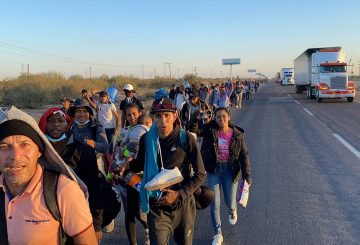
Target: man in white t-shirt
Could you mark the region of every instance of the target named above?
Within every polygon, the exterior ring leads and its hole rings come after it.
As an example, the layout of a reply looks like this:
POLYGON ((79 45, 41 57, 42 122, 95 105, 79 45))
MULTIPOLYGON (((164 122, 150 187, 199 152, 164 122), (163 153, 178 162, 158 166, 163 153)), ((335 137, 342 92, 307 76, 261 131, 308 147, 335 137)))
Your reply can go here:
POLYGON ((114 104, 110 101, 109 96, 107 91, 101 91, 99 94, 99 103, 97 107, 97 115, 99 123, 104 127, 108 141, 110 146, 109 152, 112 153, 112 137, 117 135, 118 128, 119 122, 119 115, 116 108, 114 104))

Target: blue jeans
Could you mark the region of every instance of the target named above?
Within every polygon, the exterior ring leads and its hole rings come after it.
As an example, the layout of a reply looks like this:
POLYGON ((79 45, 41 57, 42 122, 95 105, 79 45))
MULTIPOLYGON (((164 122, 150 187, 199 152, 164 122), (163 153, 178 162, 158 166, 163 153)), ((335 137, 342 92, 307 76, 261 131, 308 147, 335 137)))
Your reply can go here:
POLYGON ((238 183, 239 181, 233 182, 231 170, 229 164, 216 164, 215 174, 208 173, 207 171, 208 187, 214 191, 214 198, 211 204, 211 216, 213 228, 215 234, 222 234, 221 228, 220 209, 221 198, 220 191, 221 186, 224 194, 225 203, 229 210, 236 211, 236 198, 238 183))

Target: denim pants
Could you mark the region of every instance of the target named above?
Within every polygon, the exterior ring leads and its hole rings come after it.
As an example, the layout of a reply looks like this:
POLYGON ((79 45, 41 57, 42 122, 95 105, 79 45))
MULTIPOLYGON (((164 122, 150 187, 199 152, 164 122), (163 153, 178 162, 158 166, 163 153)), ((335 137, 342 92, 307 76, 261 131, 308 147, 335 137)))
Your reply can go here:
POLYGON ((236 198, 238 183, 239 181, 233 182, 232 173, 229 164, 217 163, 216 165, 215 174, 207 173, 208 184, 209 188, 214 191, 214 198, 211 204, 211 216, 213 228, 215 234, 222 234, 221 227, 220 209, 221 197, 221 188, 222 188, 224 196, 226 206, 228 207, 229 211, 236 211, 236 198))

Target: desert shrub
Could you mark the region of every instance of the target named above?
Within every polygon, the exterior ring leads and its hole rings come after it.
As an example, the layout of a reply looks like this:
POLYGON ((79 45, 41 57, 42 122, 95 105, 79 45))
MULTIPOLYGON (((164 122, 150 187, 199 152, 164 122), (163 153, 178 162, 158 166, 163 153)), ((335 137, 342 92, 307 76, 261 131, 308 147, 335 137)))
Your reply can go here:
MULTIPOLYGON (((119 90, 118 99, 122 99, 124 95, 122 91, 125 84, 129 83, 133 85, 137 93, 136 96, 143 100, 152 100, 154 95, 154 91, 162 87, 168 90, 173 82, 178 85, 184 81, 178 81, 174 79, 157 77, 154 79, 147 79, 143 80, 132 76, 114 76, 110 77, 104 74, 98 77, 94 77, 90 80, 89 78, 84 78, 80 75, 75 75, 65 78, 61 73, 49 72, 50 73, 29 74, 31 75, 22 74, 15 79, 0 83, 0 105, 15 105, 21 108, 40 108, 45 105, 50 104, 58 104, 60 99, 65 96, 72 98, 78 98, 82 89, 93 90, 103 90, 113 85, 119 90)), ((196 77, 186 77, 192 81, 199 80, 201 79, 195 76, 196 77)))
POLYGON ((21 86, 16 86, 8 88, 6 92, 6 99, 4 102, 5 105, 14 105, 17 107, 21 108, 25 108, 36 109, 41 108, 42 105, 47 104, 49 103, 51 94, 47 93, 47 91, 38 88, 38 87, 31 83, 26 83, 28 84, 24 84, 21 86))

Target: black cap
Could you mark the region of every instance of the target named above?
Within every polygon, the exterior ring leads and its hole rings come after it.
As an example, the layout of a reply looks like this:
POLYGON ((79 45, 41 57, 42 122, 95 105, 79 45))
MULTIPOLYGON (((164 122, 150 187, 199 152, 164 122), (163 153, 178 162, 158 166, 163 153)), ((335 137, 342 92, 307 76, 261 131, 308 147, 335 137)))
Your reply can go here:
POLYGON ((44 147, 43 142, 40 136, 39 135, 30 125, 23 121, 15 119, 11 120, 9 120, 4 122, 0 124, 0 139, 3 139, 9 136, 18 135, 23 135, 31 139, 38 147, 40 152, 44 152, 44 147))

